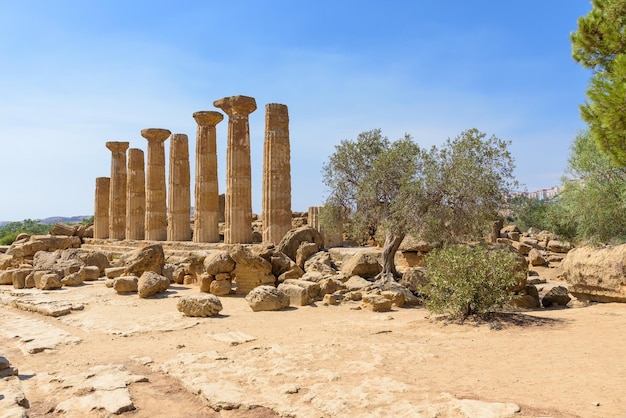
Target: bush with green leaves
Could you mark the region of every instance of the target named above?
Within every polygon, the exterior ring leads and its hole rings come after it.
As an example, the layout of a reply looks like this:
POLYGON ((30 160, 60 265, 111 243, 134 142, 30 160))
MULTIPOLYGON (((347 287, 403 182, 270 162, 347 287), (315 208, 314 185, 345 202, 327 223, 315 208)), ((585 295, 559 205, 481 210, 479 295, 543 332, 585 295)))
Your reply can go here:
POLYGON ((463 319, 473 314, 485 317, 499 307, 510 300, 512 294, 511 289, 523 281, 526 273, 524 269, 520 269, 520 261, 517 255, 507 249, 478 246, 474 247, 466 246, 455 246, 435 250, 427 256, 425 274, 428 284, 421 287, 419 291, 424 297, 425 305, 429 311, 439 314, 448 314, 454 317, 463 319))
POLYGON ((35 234, 46 234, 50 232, 53 226, 51 225, 40 223, 38 220, 26 219, 20 222, 11 222, 0 228, 0 245, 10 245, 20 233, 35 234))

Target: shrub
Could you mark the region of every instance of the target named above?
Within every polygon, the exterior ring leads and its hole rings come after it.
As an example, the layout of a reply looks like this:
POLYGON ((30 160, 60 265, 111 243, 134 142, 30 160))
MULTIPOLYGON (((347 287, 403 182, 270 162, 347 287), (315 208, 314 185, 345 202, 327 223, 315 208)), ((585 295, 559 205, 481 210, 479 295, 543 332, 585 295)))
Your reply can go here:
POLYGON ((507 250, 482 247, 457 246, 435 250, 427 256, 425 275, 429 283, 421 287, 419 291, 425 298, 425 305, 429 311, 440 314, 447 313, 454 317, 463 318, 473 314, 485 317, 497 307, 500 307, 511 298, 511 289, 525 278, 525 271, 519 268, 519 261, 516 254, 507 250))

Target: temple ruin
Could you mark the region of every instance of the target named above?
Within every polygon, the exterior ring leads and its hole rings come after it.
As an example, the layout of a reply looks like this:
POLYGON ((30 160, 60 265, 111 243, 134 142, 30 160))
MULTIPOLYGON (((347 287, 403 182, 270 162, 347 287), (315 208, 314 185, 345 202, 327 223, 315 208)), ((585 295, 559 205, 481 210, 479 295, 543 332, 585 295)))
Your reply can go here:
MULTIPOLYGON (((252 185, 249 115, 257 109, 256 99, 246 96, 230 96, 214 101, 213 105, 223 111, 228 117, 225 177, 227 187, 223 196, 219 194, 216 126, 225 118, 219 111, 198 111, 192 114, 196 123, 195 168, 195 186, 192 195, 188 136, 184 134, 172 134, 170 130, 157 128, 142 129, 141 136, 147 140, 147 157, 144 162, 144 150, 130 147, 128 142, 107 142, 106 146, 112 152, 110 177, 97 177, 94 205, 94 237, 99 239, 165 241, 192 241, 198 243, 220 243, 220 222, 223 222, 223 244, 248 244, 253 242, 252 185), (166 167, 165 142, 170 139, 169 165, 166 167), (166 168, 170 172, 166 184, 166 168), (191 215, 192 202, 194 209, 192 220, 191 215)), ((258 228, 254 240, 277 244, 292 227, 290 145, 288 108, 285 104, 270 103, 265 106, 265 126, 263 160, 262 211, 258 228)), ((317 216, 309 214, 316 228, 320 229, 317 216)))

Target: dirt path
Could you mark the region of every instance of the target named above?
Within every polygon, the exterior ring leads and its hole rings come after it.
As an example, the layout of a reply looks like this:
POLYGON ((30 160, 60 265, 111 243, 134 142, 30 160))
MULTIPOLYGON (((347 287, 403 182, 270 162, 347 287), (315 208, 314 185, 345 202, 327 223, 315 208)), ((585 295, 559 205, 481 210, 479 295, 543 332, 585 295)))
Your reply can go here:
MULTIPOLYGON (((118 365, 126 374, 147 378, 127 386, 135 408, 121 416, 144 417, 175 417, 372 416, 507 416, 507 404, 517 404, 522 410, 514 416, 535 417, 626 417, 626 304, 600 304, 583 307, 541 310, 502 316, 496 326, 484 324, 452 324, 430 317, 424 308, 398 309, 383 314, 359 309, 360 304, 306 306, 279 312, 252 312, 241 297, 222 297, 224 308, 222 317, 201 319, 184 317, 175 310, 178 297, 198 292, 197 287, 173 287, 164 297, 153 299, 117 295, 101 282, 51 293, 23 292, 20 297, 70 300, 84 304, 84 309, 56 319, 0 305, 0 351, 20 373, 20 382, 30 404, 29 417, 60 416, 54 409, 62 402, 96 394, 90 389, 77 392, 74 377, 102 365, 118 365), (56 347, 30 354, 24 348, 56 343, 56 347)), ((107 416, 106 410, 68 411, 63 416, 107 416)), ((6 298, 12 292, 9 287, 1 286, 6 298)))

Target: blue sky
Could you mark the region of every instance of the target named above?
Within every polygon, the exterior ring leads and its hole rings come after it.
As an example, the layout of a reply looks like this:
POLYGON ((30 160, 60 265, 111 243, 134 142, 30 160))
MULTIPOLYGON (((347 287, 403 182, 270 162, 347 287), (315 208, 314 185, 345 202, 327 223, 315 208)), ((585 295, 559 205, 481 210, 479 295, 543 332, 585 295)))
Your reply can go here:
MULTIPOLYGON (((577 131, 585 127, 578 114, 590 74, 571 60, 569 33, 576 29, 576 19, 591 10, 590 0, 531 0, 511 2, 489 0, 395 1, 218 1, 43 1, 4 0, 0 4, 0 159, 0 220, 93 214, 95 178, 110 175, 110 153, 105 147, 105 141, 129 141, 132 147, 147 149, 139 130, 153 126, 189 135, 191 151, 195 146, 195 110, 214 110, 213 100, 239 94, 255 97, 259 109, 250 115, 254 213, 261 212, 262 159, 265 103, 281 103, 289 106, 291 149, 293 210, 305 211, 309 206, 322 204, 327 193, 322 182, 321 167, 342 139, 354 139, 360 132, 379 128, 392 140, 409 133, 423 147, 435 146, 471 127, 512 142, 510 149, 515 159, 517 179, 531 191, 557 185, 565 168, 570 145, 577 131)), ((217 126, 220 193, 225 191, 226 120, 217 126)))

